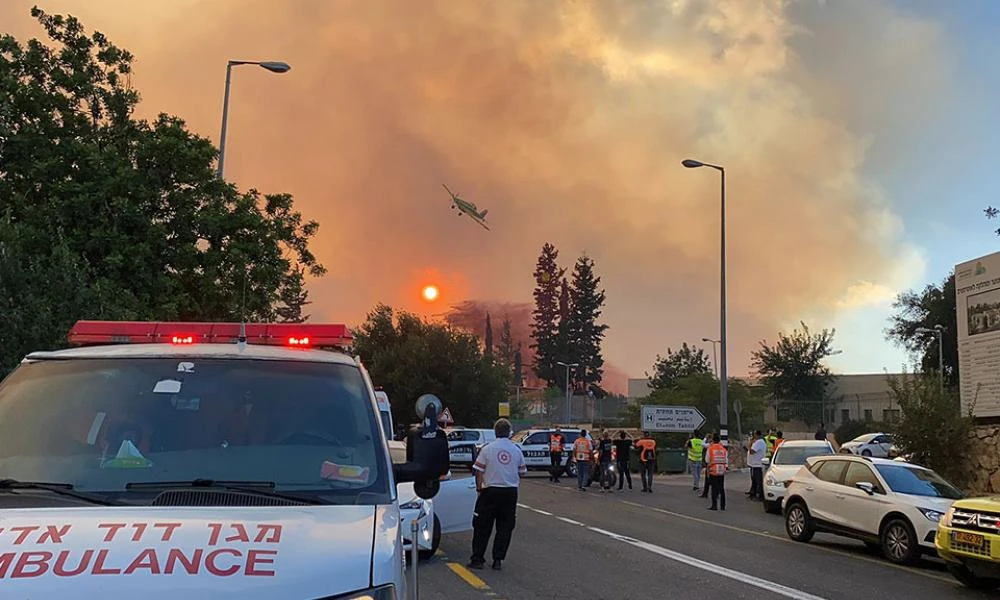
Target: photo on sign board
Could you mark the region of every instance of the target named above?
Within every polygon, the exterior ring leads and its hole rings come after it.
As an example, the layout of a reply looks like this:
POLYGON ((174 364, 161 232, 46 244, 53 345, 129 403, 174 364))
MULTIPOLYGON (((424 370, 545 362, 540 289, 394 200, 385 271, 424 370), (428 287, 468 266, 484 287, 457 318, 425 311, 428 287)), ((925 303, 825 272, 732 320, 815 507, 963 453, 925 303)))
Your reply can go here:
POLYGON ((976 335, 1000 330, 1000 289, 992 289, 980 293, 968 295, 966 299, 968 335, 976 335))

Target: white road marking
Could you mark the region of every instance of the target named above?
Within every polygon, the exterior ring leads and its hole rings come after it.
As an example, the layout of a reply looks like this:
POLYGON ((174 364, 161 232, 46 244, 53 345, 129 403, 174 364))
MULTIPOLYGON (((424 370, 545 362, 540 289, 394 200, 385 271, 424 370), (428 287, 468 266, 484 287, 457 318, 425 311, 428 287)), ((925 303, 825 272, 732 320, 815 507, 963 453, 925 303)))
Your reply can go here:
MULTIPOLYGON (((786 597, 801 600, 824 600, 823 598, 803 591, 753 576, 749 574, 695 558, 691 556, 656 545, 582 523, 563 517, 555 516, 556 519, 575 525, 582 526, 593 532, 600 534, 680 563, 706 571, 786 597)), ((519 505, 535 512, 541 511, 525 505, 519 505)))

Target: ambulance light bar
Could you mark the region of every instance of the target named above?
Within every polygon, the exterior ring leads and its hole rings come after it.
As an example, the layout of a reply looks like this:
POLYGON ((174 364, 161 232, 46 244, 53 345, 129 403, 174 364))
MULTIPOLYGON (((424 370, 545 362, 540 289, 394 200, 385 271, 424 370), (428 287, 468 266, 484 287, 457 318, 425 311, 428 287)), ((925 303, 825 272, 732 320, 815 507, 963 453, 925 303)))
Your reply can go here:
MULTIPOLYGON (((69 344, 77 346, 112 344, 169 343, 176 345, 187 345, 205 343, 227 344, 239 342, 241 323, 175 322, 111 321, 80 320, 72 327, 68 336, 69 344)), ((351 346, 353 336, 346 325, 340 324, 246 323, 245 328, 246 343, 250 344, 307 348, 332 348, 345 349, 351 346)))

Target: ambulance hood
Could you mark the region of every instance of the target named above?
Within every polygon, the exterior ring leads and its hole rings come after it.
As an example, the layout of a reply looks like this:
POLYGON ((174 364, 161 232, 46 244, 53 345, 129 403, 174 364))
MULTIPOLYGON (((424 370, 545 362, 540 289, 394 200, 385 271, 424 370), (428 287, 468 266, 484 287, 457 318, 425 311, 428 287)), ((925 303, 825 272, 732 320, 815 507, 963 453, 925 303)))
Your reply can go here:
POLYGON ((312 600, 365 589, 371 585, 373 552, 386 552, 385 535, 375 536, 376 520, 382 520, 381 531, 396 532, 393 512, 370 506, 285 506, 281 507, 172 507, 166 508, 132 507, 53 509, 21 509, 0 511, 0 587, 4 600, 31 600, 45 598, 135 598, 144 600, 213 598, 312 600))

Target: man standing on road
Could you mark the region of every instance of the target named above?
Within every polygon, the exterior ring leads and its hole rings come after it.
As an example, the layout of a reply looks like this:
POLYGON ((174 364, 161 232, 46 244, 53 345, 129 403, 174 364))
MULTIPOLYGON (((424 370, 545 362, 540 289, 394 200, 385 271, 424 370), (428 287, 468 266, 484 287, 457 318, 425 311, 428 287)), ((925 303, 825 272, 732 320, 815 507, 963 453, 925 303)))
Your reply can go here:
POLYGON ((617 458, 617 464, 619 472, 618 489, 619 491, 623 490, 625 480, 627 479, 629 491, 633 489, 630 471, 630 459, 632 444, 632 440, 623 429, 619 434, 619 439, 615 441, 615 447, 617 458))
POLYGON ((581 430, 580 435, 574 443, 574 459, 576 464, 578 487, 580 491, 586 491, 586 486, 591 469, 592 446, 588 438, 586 430, 581 430))
POLYGON ((701 480, 702 462, 704 457, 703 446, 703 441, 698 430, 694 430, 686 444, 689 468, 693 478, 693 490, 697 491, 701 480))
POLYGON ((751 488, 748 494, 748 499, 753 500, 763 500, 764 496, 763 491, 763 460, 767 449, 767 445, 759 429, 754 432, 750 448, 748 452, 747 463, 750 468, 751 480, 751 488))
POLYGON ((636 447, 640 453, 641 475, 641 479, 643 487, 642 492, 652 493, 653 474, 656 462, 656 443, 648 431, 643 432, 643 437, 635 443, 636 447))
POLYGON ((526 474, 527 470, 522 451, 509 438, 513 429, 509 420, 501 417, 493 427, 497 438, 481 450, 473 466, 478 496, 473 515, 472 555, 468 567, 481 570, 485 564, 485 553, 495 525, 496 534, 493 544, 493 570, 500 570, 507 553, 515 525, 519 483, 520 477, 526 474))
POLYGON ((559 479, 562 469, 562 465, 563 447, 565 438, 561 431, 561 427, 557 426, 554 432, 549 435, 551 468, 549 481, 559 483, 559 479))
POLYGON ((728 467, 728 451, 720 442, 720 437, 717 433, 712 435, 712 444, 707 448, 709 481, 709 486, 711 490, 711 505, 708 510, 720 510, 725 511, 726 503, 724 477, 728 467))
POLYGON ((710 489, 709 484, 709 471, 708 467, 709 463, 708 456, 708 448, 712 442, 712 434, 707 432, 703 440, 703 447, 702 456, 704 476, 704 482, 702 492, 700 495, 703 498, 707 497, 710 489))
POLYGON ((614 444, 608 431, 604 430, 602 433, 601 439, 598 444, 599 476, 600 478, 601 492, 611 491, 611 486, 609 481, 608 474, 613 458, 614 450, 614 444))
POLYGON ((775 431, 772 427, 768 432, 767 436, 764 438, 766 443, 766 458, 770 459, 773 455, 775 447, 775 442, 776 438, 775 431))

